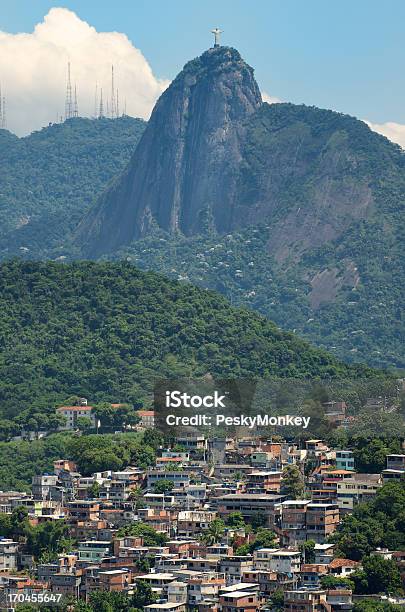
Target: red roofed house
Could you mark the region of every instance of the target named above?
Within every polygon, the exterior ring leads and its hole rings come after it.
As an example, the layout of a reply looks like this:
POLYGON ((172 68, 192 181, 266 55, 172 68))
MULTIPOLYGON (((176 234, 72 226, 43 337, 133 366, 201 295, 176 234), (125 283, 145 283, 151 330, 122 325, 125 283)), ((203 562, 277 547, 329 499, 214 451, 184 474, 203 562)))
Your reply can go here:
MULTIPOLYGON (((63 406, 56 409, 56 412, 65 416, 67 420, 66 425, 61 426, 60 429, 77 429, 77 418, 89 418, 94 428, 97 423, 94 407, 87 404, 87 399, 81 397, 79 405, 69 406, 63 406)), ((116 403, 112 403, 111 407, 116 409, 121 407, 124 404, 116 403)))
POLYGON ((160 466, 177 464, 179 465, 183 464, 184 461, 182 457, 157 457, 156 460, 156 466, 160 466))
POLYGON ((348 559, 340 558, 336 558, 328 565, 329 573, 335 576, 345 577, 349 575, 359 568, 360 562, 355 561, 348 559))
POLYGON ((154 428, 155 422, 155 412, 150 410, 138 410, 136 414, 140 417, 141 421, 140 420, 140 425, 144 428, 154 428))
POLYGON ((66 419, 66 424, 62 425, 59 429, 77 429, 77 418, 84 417, 90 419, 94 428, 96 424, 96 418, 92 406, 88 406, 86 401, 86 404, 75 406, 63 406, 56 409, 56 412, 63 415, 66 419))

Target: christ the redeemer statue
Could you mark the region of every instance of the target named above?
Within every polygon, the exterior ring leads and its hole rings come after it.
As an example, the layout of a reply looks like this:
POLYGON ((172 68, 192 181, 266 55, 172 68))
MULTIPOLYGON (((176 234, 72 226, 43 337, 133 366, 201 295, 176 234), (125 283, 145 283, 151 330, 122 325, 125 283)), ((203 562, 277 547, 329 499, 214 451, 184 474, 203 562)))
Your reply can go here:
POLYGON ((211 31, 214 35, 214 47, 219 47, 220 45, 220 36, 223 31, 216 27, 211 31))

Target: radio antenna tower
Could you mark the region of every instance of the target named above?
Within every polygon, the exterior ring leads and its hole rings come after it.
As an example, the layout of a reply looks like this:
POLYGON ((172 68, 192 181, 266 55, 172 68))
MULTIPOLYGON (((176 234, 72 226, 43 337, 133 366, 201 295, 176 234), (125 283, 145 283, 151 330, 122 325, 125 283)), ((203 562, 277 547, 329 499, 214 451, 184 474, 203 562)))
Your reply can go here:
POLYGON ((74 100, 73 115, 74 117, 78 117, 79 116, 78 107, 77 91, 77 87, 75 83, 74 90, 74 100))
POLYGON ((2 121, 1 125, 2 129, 6 129, 7 128, 6 113, 6 99, 4 95, 3 94, 2 101, 2 121))
POLYGON ((101 87, 100 92, 100 96, 99 111, 99 115, 98 113, 99 118, 103 118, 104 116, 103 96, 103 91, 101 87))
POLYGON ((73 115, 72 89, 71 83, 71 79, 70 62, 68 62, 67 73, 66 97, 65 102, 65 120, 70 119, 73 115))
POLYGON ((110 111, 111 115, 110 115, 112 119, 116 116, 116 105, 115 98, 114 77, 114 67, 112 64, 111 69, 111 106, 110 111))
POLYGON ((1 84, 0 86, 0 129, 6 129, 6 102, 5 97, 2 93, 1 88, 1 84))
POLYGON ((95 88, 94 107, 94 117, 97 118, 98 116, 98 84, 96 80, 95 88))
POLYGON ((119 91, 117 88, 116 97, 116 113, 117 119, 120 116, 119 111, 119 91))

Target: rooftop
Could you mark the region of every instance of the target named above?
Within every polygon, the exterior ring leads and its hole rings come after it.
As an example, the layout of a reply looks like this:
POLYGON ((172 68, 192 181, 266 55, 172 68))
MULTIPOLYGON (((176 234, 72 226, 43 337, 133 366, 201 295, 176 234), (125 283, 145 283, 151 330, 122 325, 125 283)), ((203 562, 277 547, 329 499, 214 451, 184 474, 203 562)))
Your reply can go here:
POLYGON ((221 588, 221 593, 227 593, 236 592, 240 591, 244 589, 249 589, 254 588, 260 586, 256 583, 245 582, 241 582, 236 584, 221 588))
POLYGON ((282 506, 295 505, 309 504, 313 500, 309 499, 298 499, 296 500, 287 500, 282 502, 281 504, 282 506))
MULTIPOLYGON (((230 593, 222 593, 221 592, 220 597, 225 598, 241 598, 254 595, 252 594, 254 593, 247 591, 241 591, 237 590, 230 593)), ((238 586, 240 585, 236 585, 234 586, 238 586)))
POLYGON ((359 562, 348 559, 340 558, 336 558, 338 559, 333 559, 329 565, 330 570, 331 569, 335 569, 343 567, 351 567, 355 568, 361 564, 359 562))
POLYGON ((58 406, 57 411, 69 411, 73 412, 82 411, 90 411, 94 408, 91 406, 86 405, 84 406, 65 406, 59 407, 58 406))

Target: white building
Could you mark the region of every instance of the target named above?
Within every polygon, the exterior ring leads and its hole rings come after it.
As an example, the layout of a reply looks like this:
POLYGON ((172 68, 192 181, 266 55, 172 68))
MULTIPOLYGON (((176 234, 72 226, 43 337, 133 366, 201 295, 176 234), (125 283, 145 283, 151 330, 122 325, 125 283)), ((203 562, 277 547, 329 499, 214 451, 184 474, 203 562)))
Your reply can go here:
POLYGON ((90 419, 92 426, 95 427, 96 423, 96 418, 94 413, 94 409, 92 406, 84 405, 77 406, 63 406, 56 409, 56 413, 63 415, 66 419, 66 424, 62 425, 60 429, 65 429, 69 430, 77 428, 77 422, 79 418, 86 418, 90 419))
POLYGON ((0 571, 17 570, 17 565, 18 543, 11 539, 5 538, 0 538, 0 571))
POLYGON ((261 569, 279 573, 298 573, 300 569, 300 563, 301 555, 299 551, 293 551, 281 549, 262 548, 254 551, 253 556, 254 565, 255 569, 261 569))

